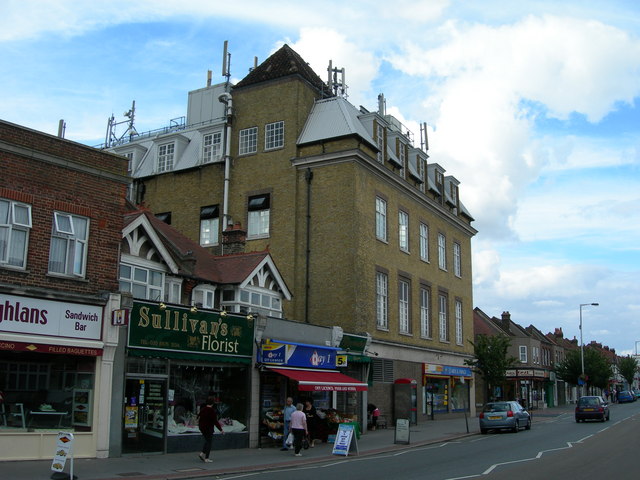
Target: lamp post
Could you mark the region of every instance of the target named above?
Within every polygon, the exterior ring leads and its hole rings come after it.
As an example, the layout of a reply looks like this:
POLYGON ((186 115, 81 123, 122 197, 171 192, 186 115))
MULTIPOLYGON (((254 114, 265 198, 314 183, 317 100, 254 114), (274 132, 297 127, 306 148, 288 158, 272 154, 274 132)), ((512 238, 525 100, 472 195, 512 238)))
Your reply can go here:
MULTIPOLYGON (((580 311, 580 322, 579 326, 580 332, 581 356, 581 378, 583 382, 585 378, 584 359, 584 349, 582 327, 582 308, 585 306, 598 306, 600 303, 587 303, 579 305, 580 311)), ((583 389, 581 385, 581 394, 583 389)))

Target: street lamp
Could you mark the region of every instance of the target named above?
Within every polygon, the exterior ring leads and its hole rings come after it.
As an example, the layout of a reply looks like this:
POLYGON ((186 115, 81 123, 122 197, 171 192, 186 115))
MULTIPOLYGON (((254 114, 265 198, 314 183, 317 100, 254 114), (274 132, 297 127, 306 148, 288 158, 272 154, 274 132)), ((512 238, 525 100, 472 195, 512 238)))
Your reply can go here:
POLYGON ((582 307, 587 306, 598 306, 600 303, 587 303, 579 305, 580 309, 580 323, 579 327, 580 331, 581 355, 581 376, 583 383, 585 378, 584 361, 584 349, 582 327, 582 307))

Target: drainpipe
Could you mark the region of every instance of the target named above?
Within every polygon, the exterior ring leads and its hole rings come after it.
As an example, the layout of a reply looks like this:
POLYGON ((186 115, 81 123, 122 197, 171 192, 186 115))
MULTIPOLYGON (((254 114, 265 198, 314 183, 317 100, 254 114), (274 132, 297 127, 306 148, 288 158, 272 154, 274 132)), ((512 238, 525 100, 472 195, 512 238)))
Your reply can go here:
MULTIPOLYGON (((229 220, 228 212, 229 210, 228 200, 229 194, 230 172, 230 165, 231 161, 230 152, 230 148, 232 128, 232 117, 233 113, 232 98, 231 93, 225 92, 218 97, 218 100, 225 105, 226 129, 224 139, 224 164, 225 162, 224 171, 223 202, 223 213, 221 230, 224 231, 227 227, 229 220)), ((224 244, 222 247, 224 255, 224 244)))
POLYGON ((305 283, 305 313, 304 317, 306 323, 309 323, 309 319, 308 315, 309 309, 310 280, 310 247, 311 205, 311 182, 313 177, 313 173, 310 168, 307 168, 305 175, 305 179, 307 182, 307 192, 306 239, 306 260, 305 283))

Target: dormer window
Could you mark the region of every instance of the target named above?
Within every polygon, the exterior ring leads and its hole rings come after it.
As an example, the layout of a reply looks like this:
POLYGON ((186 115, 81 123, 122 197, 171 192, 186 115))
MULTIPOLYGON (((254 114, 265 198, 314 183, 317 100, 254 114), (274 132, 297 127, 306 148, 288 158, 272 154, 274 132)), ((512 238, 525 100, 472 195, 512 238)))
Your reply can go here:
POLYGON ((173 169, 175 149, 175 143, 169 143, 165 144, 159 145, 158 150, 158 173, 162 173, 173 169))
POLYGON ((379 151, 377 154, 377 161, 380 163, 384 163, 385 142, 384 139, 384 127, 378 123, 376 126, 376 140, 379 151))
POLYGON ((222 155, 222 132, 216 132, 212 133, 203 135, 203 163, 208 163, 217 161, 221 159, 222 155))

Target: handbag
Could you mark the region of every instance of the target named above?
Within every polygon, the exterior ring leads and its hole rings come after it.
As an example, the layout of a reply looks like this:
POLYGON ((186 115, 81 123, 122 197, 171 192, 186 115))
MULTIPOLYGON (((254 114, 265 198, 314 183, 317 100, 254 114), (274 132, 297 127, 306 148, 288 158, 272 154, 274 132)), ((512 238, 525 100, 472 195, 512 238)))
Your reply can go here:
POLYGON ((310 445, 309 442, 308 438, 305 436, 303 439, 302 446, 304 450, 308 449, 310 445))
POLYGON ((286 444, 287 446, 291 446, 292 445, 294 441, 294 437, 293 433, 289 433, 286 440, 286 444))

